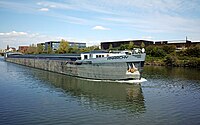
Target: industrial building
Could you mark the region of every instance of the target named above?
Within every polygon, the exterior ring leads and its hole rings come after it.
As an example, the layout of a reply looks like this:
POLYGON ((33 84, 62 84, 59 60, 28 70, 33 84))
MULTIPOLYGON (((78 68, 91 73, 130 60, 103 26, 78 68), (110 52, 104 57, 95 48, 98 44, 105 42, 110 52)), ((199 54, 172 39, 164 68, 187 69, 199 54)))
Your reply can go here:
POLYGON ((18 51, 22 53, 28 52, 27 51, 29 47, 30 46, 19 46, 18 51))
POLYGON ((135 45, 139 47, 140 47, 143 42, 145 46, 146 47, 150 45, 157 46, 169 45, 173 45, 176 46, 177 51, 178 50, 187 48, 191 46, 196 46, 194 45, 200 44, 200 42, 193 42, 187 39, 187 36, 185 40, 175 40, 165 41, 167 40, 163 41, 156 41, 140 40, 133 40, 119 41, 105 42, 101 42, 101 49, 105 50, 109 49, 109 47, 111 44, 113 48, 116 48, 122 46, 120 45, 130 44, 128 43, 133 42, 134 44, 135 45))
POLYGON ((191 46, 196 46, 194 45, 200 44, 200 42, 192 42, 186 39, 187 40, 178 40, 164 41, 155 41, 155 44, 153 44, 158 46, 167 45, 172 45, 176 46, 176 49, 179 50, 187 48, 191 46))
MULTIPOLYGON (((51 50, 55 50, 53 51, 58 50, 59 46, 61 41, 48 41, 50 42, 45 42, 44 45, 44 49, 47 50, 49 46, 53 49, 51 50)), ((85 48, 86 47, 86 43, 74 42, 68 42, 70 47, 78 46, 76 47, 80 48, 85 48)))
POLYGON ((111 44, 113 48, 120 47, 121 45, 128 44, 131 42, 135 43, 133 44, 137 46, 141 46, 142 43, 146 44, 144 45, 146 46, 154 44, 154 42, 153 41, 141 40, 128 40, 126 41, 120 41, 106 42, 101 42, 101 49, 105 50, 109 49, 109 47, 111 44))

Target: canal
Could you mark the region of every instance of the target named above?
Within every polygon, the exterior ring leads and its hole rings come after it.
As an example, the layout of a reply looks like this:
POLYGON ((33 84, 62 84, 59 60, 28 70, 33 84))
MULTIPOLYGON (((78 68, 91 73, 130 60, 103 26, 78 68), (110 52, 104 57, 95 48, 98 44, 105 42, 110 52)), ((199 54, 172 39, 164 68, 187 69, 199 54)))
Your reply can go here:
POLYGON ((140 85, 136 84, 123 84, 110 82, 92 81, 71 77, 60 74, 45 71, 31 68, 6 62, 0 57, 0 124, 3 125, 71 125, 96 125, 100 124, 123 125, 146 125, 144 124, 153 125, 200 125, 200 70, 185 68, 171 68, 159 67, 145 66, 143 76, 148 80, 140 85))

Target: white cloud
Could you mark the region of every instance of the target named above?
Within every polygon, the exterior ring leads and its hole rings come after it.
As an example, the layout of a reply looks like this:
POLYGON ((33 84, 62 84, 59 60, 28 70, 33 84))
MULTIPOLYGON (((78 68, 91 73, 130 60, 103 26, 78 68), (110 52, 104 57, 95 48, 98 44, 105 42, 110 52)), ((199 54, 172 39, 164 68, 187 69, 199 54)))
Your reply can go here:
POLYGON ((69 1, 58 2, 46 1, 42 2, 38 2, 37 5, 49 8, 53 8, 67 10, 73 10, 83 12, 91 12, 89 13, 94 12, 99 13, 110 14, 114 14, 113 12, 105 10, 105 7, 103 6, 98 6, 100 5, 96 4, 97 0, 96 2, 92 1, 85 0, 84 2, 80 2, 79 0, 67 0, 69 1))
POLYGON ((28 46, 32 44, 43 43, 49 41, 58 41, 62 39, 64 39, 68 41, 77 42, 86 42, 87 46, 95 45, 99 45, 100 41, 94 41, 94 39, 79 39, 71 37, 54 36, 50 36, 37 33, 33 33, 23 32, 11 31, 13 32, 1 32, 0 35, 0 39, 1 43, 0 45, 0 49, 5 49, 8 44, 11 47, 15 47, 17 50, 19 46, 28 46))
MULTIPOLYGON (((0 8, 5 8, 9 10, 14 10, 17 12, 35 14, 51 17, 57 21, 62 22, 70 23, 83 25, 89 27, 96 26, 91 29, 96 30, 109 30, 111 29, 102 26, 117 27, 111 30, 125 30, 134 34, 135 32, 141 36, 152 36, 153 38, 166 36, 170 37, 179 35, 181 37, 186 35, 195 38, 199 39, 200 30, 199 29, 200 21, 200 17, 199 15, 200 11, 199 7, 200 3, 199 1, 171 0, 158 0, 154 1, 150 0, 125 0, 127 1, 119 0, 86 0, 82 1, 78 0, 64 0, 59 1, 45 0, 40 1, 34 4, 31 2, 20 2, 12 1, 0 0, 0 8), (51 13, 42 13, 38 11, 38 9, 41 11, 51 11, 51 13)), ((121 36, 124 37, 132 37, 131 35, 127 36, 122 33, 121 36)), ((75 30, 79 30, 77 27, 75 30)), ((3 35, 1 32, 0 36, 3 35)))
POLYGON ((54 8, 56 8, 56 5, 49 5, 49 7, 54 8))
POLYGON ((46 12, 50 10, 47 8, 40 8, 39 11, 41 11, 46 12))
POLYGON ((159 33, 157 34, 164 33, 172 33, 176 34, 179 33, 183 33, 187 34, 188 33, 199 34, 200 32, 199 27, 198 27, 200 24, 200 19, 186 18, 178 16, 173 16, 165 14, 161 14, 157 13, 159 14, 154 14, 154 18, 145 17, 143 16, 135 18, 136 17, 125 17, 121 16, 115 17, 111 17, 99 18, 99 19, 116 26, 127 27, 131 28, 140 32, 153 33, 159 33))
POLYGON ((96 30, 110 30, 110 28, 108 28, 101 26, 96 26, 91 29, 96 30))
POLYGON ((35 44, 44 42, 54 40, 56 40, 67 39, 63 37, 58 37, 52 36, 42 35, 38 33, 34 33, 22 32, 13 31, 11 32, 1 32, 0 35, 0 39, 1 43, 0 45, 0 49, 5 49, 7 45, 11 46, 12 47, 16 47, 18 50, 18 46, 25 45, 29 46, 31 44, 35 44))
POLYGON ((0 36, 23 36, 28 34, 25 32, 21 32, 11 31, 13 32, 1 33, 0 32, 0 36))
POLYGON ((56 8, 56 3, 52 2, 38 2, 37 5, 50 8, 56 8))

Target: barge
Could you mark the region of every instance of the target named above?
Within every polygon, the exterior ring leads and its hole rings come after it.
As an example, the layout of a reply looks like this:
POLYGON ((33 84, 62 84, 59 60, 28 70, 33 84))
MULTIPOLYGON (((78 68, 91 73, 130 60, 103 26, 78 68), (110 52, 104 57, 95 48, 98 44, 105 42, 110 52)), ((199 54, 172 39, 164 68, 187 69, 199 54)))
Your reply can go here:
POLYGON ((146 54, 144 49, 135 49, 131 51, 124 50, 126 51, 114 51, 110 52, 102 51, 94 51, 78 54, 53 54, 55 55, 48 54, 28 55, 24 55, 20 53, 6 53, 5 55, 5 59, 6 61, 15 63, 31 67, 45 70, 55 72, 72 76, 84 78, 88 79, 105 80, 140 80, 141 78, 141 73, 143 69, 146 54))

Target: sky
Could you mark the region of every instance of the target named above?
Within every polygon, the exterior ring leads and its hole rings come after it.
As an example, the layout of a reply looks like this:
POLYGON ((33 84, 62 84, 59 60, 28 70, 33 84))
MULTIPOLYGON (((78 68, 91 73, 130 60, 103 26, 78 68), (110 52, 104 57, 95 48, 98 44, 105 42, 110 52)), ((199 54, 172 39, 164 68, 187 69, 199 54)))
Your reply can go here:
POLYGON ((0 0, 0 49, 5 49, 7 45, 18 48, 18 46, 35 44, 53 40, 59 40, 64 39, 69 41, 86 42, 87 46, 98 45, 102 42, 121 40, 134 40, 138 39, 158 41, 159 40, 184 40, 187 36, 189 40, 196 41, 200 41, 200 0, 0 0))

